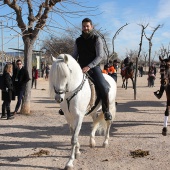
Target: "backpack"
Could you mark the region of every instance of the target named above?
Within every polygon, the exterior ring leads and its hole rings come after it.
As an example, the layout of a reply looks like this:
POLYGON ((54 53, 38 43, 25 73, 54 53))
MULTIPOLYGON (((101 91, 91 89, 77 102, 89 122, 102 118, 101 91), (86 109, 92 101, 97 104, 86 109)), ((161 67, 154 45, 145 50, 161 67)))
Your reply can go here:
POLYGON ((1 91, 4 87, 4 77, 1 73, 0 75, 0 89, 1 91))

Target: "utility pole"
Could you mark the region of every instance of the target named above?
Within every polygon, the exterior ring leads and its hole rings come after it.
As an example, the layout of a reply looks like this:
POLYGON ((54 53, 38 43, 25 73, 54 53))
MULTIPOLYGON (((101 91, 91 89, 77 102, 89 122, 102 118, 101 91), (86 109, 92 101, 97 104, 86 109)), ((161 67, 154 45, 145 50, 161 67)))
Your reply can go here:
POLYGON ((3 66, 4 60, 4 56, 3 49, 4 51, 3 46, 3 24, 2 26, 3 22, 4 21, 0 21, 1 25, 1 33, 2 47, 2 54, 0 55, 2 55, 1 59, 3 60, 1 60, 2 66, 2 73, 3 71, 3 66))
POLYGON ((20 59, 20 49, 19 51, 20 43, 20 36, 19 38, 20 34, 19 32, 17 35, 10 34, 11 36, 18 37, 18 56, 20 59))
POLYGON ((20 34, 18 32, 18 54, 20 59, 20 52, 19 48, 20 44, 20 36, 19 38, 20 34))

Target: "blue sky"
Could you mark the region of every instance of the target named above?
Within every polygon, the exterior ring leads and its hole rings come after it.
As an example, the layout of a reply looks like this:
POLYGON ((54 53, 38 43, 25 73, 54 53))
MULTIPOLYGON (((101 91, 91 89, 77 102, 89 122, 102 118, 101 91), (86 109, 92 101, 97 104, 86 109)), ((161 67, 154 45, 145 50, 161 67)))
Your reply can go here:
MULTIPOLYGON (((153 28, 157 27, 160 23, 163 27, 158 29, 155 33, 152 39, 153 46, 152 51, 152 56, 155 56, 155 60, 159 54, 155 55, 155 52, 159 53, 158 52, 162 46, 162 45, 166 48, 168 48, 170 36, 170 9, 169 11, 170 4, 170 0, 137 0, 139 1, 133 0, 105 0, 81 1, 77 0, 77 2, 84 2, 80 4, 91 7, 97 7, 97 10, 95 12, 91 12, 92 15, 86 13, 78 17, 73 18, 69 18, 71 24, 76 25, 80 25, 83 18, 88 17, 92 19, 94 24, 97 24, 97 28, 100 28, 108 33, 107 41, 110 45, 109 48, 112 53, 112 39, 116 32, 119 28, 129 22, 129 25, 123 28, 123 29, 120 33, 116 38, 114 42, 114 47, 116 52, 118 53, 119 57, 123 59, 127 53, 131 50, 137 50, 138 52, 139 47, 141 32, 141 27, 139 24, 145 25, 149 23, 149 25, 146 29, 146 34, 149 38, 152 33, 153 28)), ((18 48, 18 40, 17 36, 13 37, 9 34, 15 35, 18 33, 4 29, 4 50, 6 51, 10 47, 18 48), (6 43, 12 38, 12 40, 8 43, 6 43)), ((72 27, 69 23, 64 24, 65 22, 61 19, 63 17, 55 16, 58 24, 54 24, 55 26, 72 27)), ((143 42, 143 46, 142 48, 143 52, 148 52, 148 42, 144 37, 143 42)), ((1 8, 1 14, 11 10, 7 8, 1 8)), ((47 35, 42 31, 40 35, 40 40, 47 35)), ((75 10, 82 10, 81 8, 75 7, 75 10)), ((60 30, 56 30, 56 34, 59 33, 60 30)), ((20 46, 22 49, 22 44, 20 39, 20 46)), ((36 49, 40 47, 36 43, 36 49)), ((67 4, 68 10, 71 5, 67 4)), ((2 46, 0 42, 0 49, 2 46)), ((66 3, 63 4, 66 5, 66 3)))

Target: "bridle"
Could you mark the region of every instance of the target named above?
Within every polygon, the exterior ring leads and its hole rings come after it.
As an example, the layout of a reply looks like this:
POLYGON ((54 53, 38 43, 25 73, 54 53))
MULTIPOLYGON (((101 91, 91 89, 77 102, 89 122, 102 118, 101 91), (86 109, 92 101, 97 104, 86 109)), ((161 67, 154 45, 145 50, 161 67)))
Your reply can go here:
POLYGON ((55 87, 54 85, 54 90, 55 94, 59 95, 64 94, 66 94, 68 91, 68 84, 66 84, 66 86, 65 90, 58 90, 58 92, 55 88, 55 87))
MULTIPOLYGON (((72 95, 67 98, 66 99, 68 107, 68 111, 69 110, 70 102, 72 98, 74 98, 83 87, 84 84, 87 78, 87 75, 85 74, 83 74, 83 78, 81 83, 74 91, 73 89, 74 94, 73 92, 72 95)), ((70 91, 68 89, 68 84, 67 82, 66 87, 64 90, 56 90, 54 86, 54 90, 55 94, 59 95, 64 94, 65 94, 70 91)))

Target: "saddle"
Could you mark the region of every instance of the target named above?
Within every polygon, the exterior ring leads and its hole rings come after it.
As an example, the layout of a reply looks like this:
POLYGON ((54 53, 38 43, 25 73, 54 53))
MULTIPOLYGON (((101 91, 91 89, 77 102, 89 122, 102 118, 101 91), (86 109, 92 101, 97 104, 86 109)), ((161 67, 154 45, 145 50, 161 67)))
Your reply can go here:
POLYGON ((84 115, 87 115, 91 113, 96 107, 99 103, 100 102, 100 98, 99 91, 96 87, 91 77, 88 77, 89 84, 91 89, 91 98, 87 109, 87 113, 84 115))

